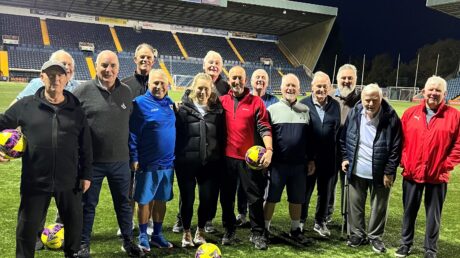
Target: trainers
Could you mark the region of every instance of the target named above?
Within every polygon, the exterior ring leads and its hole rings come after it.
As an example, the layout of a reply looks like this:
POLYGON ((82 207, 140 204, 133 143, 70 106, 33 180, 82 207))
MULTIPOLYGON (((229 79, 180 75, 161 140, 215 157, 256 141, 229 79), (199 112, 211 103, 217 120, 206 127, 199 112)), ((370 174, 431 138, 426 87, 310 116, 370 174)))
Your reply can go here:
POLYGON ((138 238, 139 242, 139 248, 144 252, 150 252, 150 250, 149 237, 147 233, 140 233, 138 238))
POLYGON ((150 243, 151 246, 155 246, 158 248, 171 248, 174 246, 168 241, 167 241, 163 235, 164 234, 161 234, 157 235, 152 235, 150 243))
POLYGON ((174 225, 173 226, 172 231, 175 233, 181 233, 183 231, 183 227, 181 219, 177 219, 174 225))
POLYGON ((206 242, 205 238, 204 237, 204 229, 197 228, 194 239, 193 238, 193 242, 197 245, 205 244, 206 242))
POLYGON ((90 252, 90 248, 89 244, 81 244, 80 247, 79 251, 77 252, 76 256, 80 258, 91 258, 90 252))
POLYGON ((425 250, 424 258, 435 258, 437 257, 436 252, 430 251, 432 250, 427 250, 426 252, 425 250))
POLYGON ((205 232, 208 233, 214 233, 216 231, 212 223, 212 220, 210 220, 206 222, 205 227, 205 232))
POLYGON ((297 242, 303 245, 308 245, 313 243, 313 240, 304 236, 303 233, 300 228, 295 229, 297 230, 291 230, 289 234, 289 237, 296 242, 297 242))
POLYGON ((299 227, 302 233, 304 231, 304 227, 305 223, 304 222, 300 222, 299 225, 299 227))
POLYGON ((126 252, 126 254, 130 257, 144 257, 144 254, 138 246, 131 240, 124 240, 121 249, 122 251, 126 252))
POLYGON ((386 249, 384 244, 381 240, 375 239, 377 240, 370 240, 370 242, 372 246, 373 251, 377 253, 385 253, 386 251, 386 249))
POLYGON ((235 235, 235 231, 226 231, 222 239, 222 245, 232 245, 235 241, 236 237, 235 235))
POLYGON ((150 236, 152 235, 153 231, 153 221, 150 219, 148 222, 147 230, 147 234, 150 236))
POLYGON ((402 245, 396 250, 395 255, 396 257, 403 258, 408 256, 411 252, 411 247, 407 245, 402 245))
POLYGON ((326 225, 326 223, 322 223, 322 224, 315 223, 313 230, 317 232, 319 235, 323 237, 327 237, 331 235, 330 231, 329 230, 326 225))
POLYGON ((247 223, 247 219, 245 214, 238 214, 236 218, 236 224, 234 224, 238 227, 241 227, 245 225, 247 223))
POLYGON ((255 248, 259 250, 266 250, 268 247, 267 242, 263 234, 259 233, 253 233, 250 238, 250 240, 254 245, 255 248))
POLYGON ((333 216, 330 215, 326 216, 325 223, 327 224, 331 224, 332 222, 332 217, 333 216))
POLYGON ((347 242, 347 245, 354 248, 368 243, 366 239, 364 238, 359 237, 355 235, 352 235, 347 242))
POLYGON ((194 244, 192 240, 192 236, 190 230, 184 230, 182 240, 182 246, 183 248, 188 247, 194 247, 194 244))

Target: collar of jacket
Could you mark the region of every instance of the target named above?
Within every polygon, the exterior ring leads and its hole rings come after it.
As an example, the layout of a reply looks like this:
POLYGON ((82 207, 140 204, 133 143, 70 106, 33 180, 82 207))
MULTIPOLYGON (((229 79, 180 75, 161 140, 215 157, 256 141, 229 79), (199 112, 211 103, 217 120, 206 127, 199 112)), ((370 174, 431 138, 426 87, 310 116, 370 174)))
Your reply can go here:
POLYGON ((150 76, 146 75, 138 74, 136 70, 134 73, 134 76, 139 83, 145 86, 147 86, 149 77, 150 76))
POLYGON ((232 86, 230 86, 230 89, 228 93, 232 98, 236 98, 234 97, 241 99, 245 98, 250 94, 250 90, 246 87, 245 87, 242 95, 238 97, 235 96, 233 90, 232 91, 232 86))
MULTIPOLYGON (((63 90, 63 95, 64 93, 66 103, 60 108, 64 109, 68 109, 70 110, 75 109, 76 106, 80 105, 80 103, 78 99, 72 94, 66 90, 63 90)), ((44 106, 52 109, 53 110, 56 108, 51 104, 44 100, 41 96, 41 94, 44 94, 45 88, 45 86, 42 86, 42 87, 38 89, 34 95, 33 99, 38 102, 40 106, 44 106)))
MULTIPOLYGON (((110 93, 111 91, 104 87, 98 77, 97 76, 94 80, 94 81, 96 85, 99 89, 110 93)), ((112 91, 118 88, 119 86, 120 88, 121 82, 118 77, 117 77, 114 84, 113 89, 112 91)))
MULTIPOLYGON (((445 100, 443 100, 440 104, 434 116, 440 116, 444 111, 447 107, 446 103, 445 105, 445 100)), ((420 104, 420 107, 423 113, 424 112, 426 115, 426 101, 427 100, 423 99, 420 104)))

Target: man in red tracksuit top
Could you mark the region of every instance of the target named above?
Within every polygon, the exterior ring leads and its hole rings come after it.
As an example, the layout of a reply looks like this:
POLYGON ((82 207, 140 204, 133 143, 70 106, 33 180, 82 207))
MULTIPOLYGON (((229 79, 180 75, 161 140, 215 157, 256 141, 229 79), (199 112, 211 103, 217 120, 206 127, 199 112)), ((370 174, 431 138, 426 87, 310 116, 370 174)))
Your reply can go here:
POLYGON ((250 94, 248 88, 245 88, 246 80, 246 74, 244 69, 238 65, 229 70, 229 83, 231 87, 229 94, 220 97, 225 113, 226 129, 227 138, 225 152, 227 169, 222 173, 222 180, 220 196, 222 211, 222 220, 225 231, 222 241, 222 245, 231 245, 235 239, 235 225, 236 221, 234 211, 234 206, 237 182, 238 177, 248 198, 249 210, 249 214, 252 234, 250 240, 255 246, 255 248, 263 250, 267 249, 267 240, 265 236, 264 216, 263 213, 264 192, 267 182, 267 178, 265 177, 264 170, 253 170, 249 169, 245 162, 245 154, 248 149, 257 143, 260 145, 260 137, 266 149, 266 153, 262 156, 260 164, 263 169, 267 168, 270 164, 273 153, 271 132, 271 128, 268 118, 268 113, 261 98, 250 94))
POLYGON ((410 253, 414 237, 414 226, 423 195, 425 189, 426 228, 424 246, 426 258, 436 257, 442 207, 445 200, 450 173, 460 161, 460 113, 457 109, 447 106, 444 101, 447 86, 445 80, 437 76, 432 76, 427 81, 423 90, 424 99, 421 104, 406 110, 401 119, 404 137, 401 165, 403 169, 403 198, 404 212, 401 245, 396 252, 396 257, 406 257, 410 253))

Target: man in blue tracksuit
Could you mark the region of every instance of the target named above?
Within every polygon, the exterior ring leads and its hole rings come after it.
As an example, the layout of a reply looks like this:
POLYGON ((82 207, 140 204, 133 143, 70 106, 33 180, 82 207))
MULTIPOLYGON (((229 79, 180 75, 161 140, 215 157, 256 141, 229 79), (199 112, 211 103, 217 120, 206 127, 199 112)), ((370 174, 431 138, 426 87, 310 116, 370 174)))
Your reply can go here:
POLYGON ((135 182, 134 200, 138 203, 139 209, 138 216, 140 233, 139 238, 139 247, 149 253, 151 245, 161 248, 171 248, 172 244, 165 239, 162 233, 162 225, 166 210, 166 202, 172 200, 173 168, 176 133, 175 124, 174 103, 167 95, 169 85, 166 74, 161 70, 152 70, 149 74, 148 91, 143 95, 136 97, 133 103, 133 111, 130 121, 130 138, 129 143, 130 149, 131 167, 133 171, 136 171, 135 182), (149 203, 153 200, 153 207, 151 215, 154 223, 154 229, 150 243, 147 234, 147 226, 150 214, 149 203))

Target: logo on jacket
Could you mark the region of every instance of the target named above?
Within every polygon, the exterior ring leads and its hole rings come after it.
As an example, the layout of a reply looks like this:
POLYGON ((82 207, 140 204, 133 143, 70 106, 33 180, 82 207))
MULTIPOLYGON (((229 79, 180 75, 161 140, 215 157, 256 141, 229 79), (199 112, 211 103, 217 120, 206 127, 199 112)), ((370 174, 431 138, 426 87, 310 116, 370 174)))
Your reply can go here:
POLYGON ((154 112, 155 112, 159 110, 158 108, 153 108, 149 111, 154 112))
POLYGON ((414 118, 418 120, 420 119, 420 117, 415 115, 414 114, 414 118))
POLYGON ((127 108, 124 102, 123 104, 122 102, 121 107, 122 109, 126 109, 127 108))

